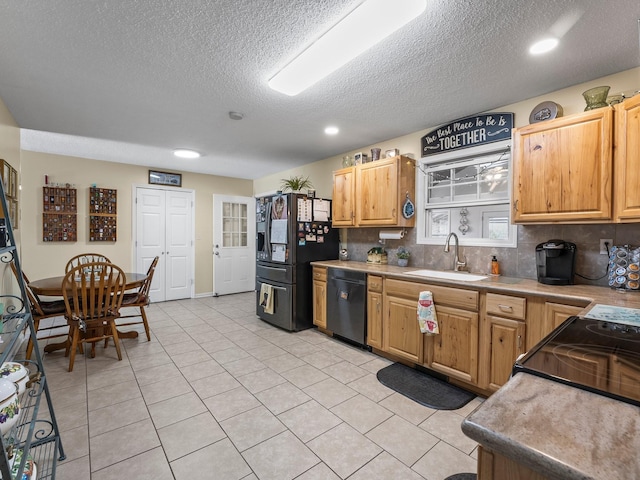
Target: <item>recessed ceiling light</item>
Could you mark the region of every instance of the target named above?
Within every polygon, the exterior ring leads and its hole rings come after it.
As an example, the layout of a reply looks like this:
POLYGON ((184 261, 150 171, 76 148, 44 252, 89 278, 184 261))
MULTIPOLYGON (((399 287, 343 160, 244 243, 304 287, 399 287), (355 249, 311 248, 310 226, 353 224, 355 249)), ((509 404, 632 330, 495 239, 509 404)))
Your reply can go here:
POLYGON ((268 85, 273 89, 290 96, 296 95, 341 67, 421 14, 426 8, 427 0, 366 0, 318 39, 268 81, 268 85), (370 25, 376 25, 373 31, 367 30, 370 25))
POLYGON ((173 152, 176 157, 192 159, 197 158, 198 158, 202 155, 200 153, 192 150, 184 149, 177 149, 173 152))
POLYGON ((532 45, 529 49, 529 53, 533 55, 537 55, 541 54, 546 53, 554 49, 558 45, 559 41, 557 38, 548 38, 537 42, 532 45))
POLYGON ((328 135, 335 135, 340 132, 339 131, 338 127, 333 126, 329 126, 325 128, 324 132, 328 135))

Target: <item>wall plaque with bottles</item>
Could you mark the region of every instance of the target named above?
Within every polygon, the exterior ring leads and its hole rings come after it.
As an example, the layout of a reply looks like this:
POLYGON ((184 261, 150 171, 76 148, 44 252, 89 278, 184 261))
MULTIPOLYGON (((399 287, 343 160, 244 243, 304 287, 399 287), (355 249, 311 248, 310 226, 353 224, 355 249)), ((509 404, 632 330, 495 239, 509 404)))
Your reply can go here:
POLYGON ((43 241, 48 242, 73 242, 77 241, 77 190, 69 184, 62 186, 50 186, 48 185, 43 187, 43 241))
POLYGON ((89 241, 95 242, 104 241, 116 242, 117 238, 117 190, 104 188, 91 187, 89 191, 89 241))

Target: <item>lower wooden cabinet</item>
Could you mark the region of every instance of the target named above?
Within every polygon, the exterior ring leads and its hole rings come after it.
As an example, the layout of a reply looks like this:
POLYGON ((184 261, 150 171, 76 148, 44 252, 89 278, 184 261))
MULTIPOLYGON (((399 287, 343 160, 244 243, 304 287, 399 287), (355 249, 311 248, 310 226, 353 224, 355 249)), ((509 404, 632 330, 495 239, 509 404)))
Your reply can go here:
POLYGON ((549 477, 544 476, 513 460, 484 448, 480 445, 478 448, 478 480, 550 480, 549 477))
POLYGON ((477 381, 478 365, 478 313, 444 306, 436 304, 436 313, 440 331, 439 335, 425 336, 424 342, 426 354, 425 365, 434 370, 475 385, 477 381))
POLYGON ((323 267, 316 267, 314 266, 312 271, 313 283, 312 295, 313 297, 313 324, 321 328, 326 329, 326 322, 327 286, 327 268, 323 267))
POLYGON ((492 316, 487 316, 487 320, 489 325, 489 340, 490 344, 489 361, 489 371, 488 388, 493 391, 497 390, 506 383, 510 376, 515 361, 519 355, 525 352, 525 335, 526 327, 524 322, 515 320, 492 316))
POLYGON ((384 351, 415 363, 422 363, 423 353, 423 335, 420 331, 417 320, 417 297, 407 298, 398 293, 391 293, 387 292, 384 298, 384 306, 383 347, 384 351))
POLYGON ((368 287, 367 298, 367 345, 380 350, 383 348, 383 296, 382 291, 383 281, 382 277, 369 275, 367 283, 368 287))
POLYGON ((617 394, 629 398, 640 399, 640 370, 634 361, 628 361, 614 353, 611 357, 609 373, 612 391, 617 394))

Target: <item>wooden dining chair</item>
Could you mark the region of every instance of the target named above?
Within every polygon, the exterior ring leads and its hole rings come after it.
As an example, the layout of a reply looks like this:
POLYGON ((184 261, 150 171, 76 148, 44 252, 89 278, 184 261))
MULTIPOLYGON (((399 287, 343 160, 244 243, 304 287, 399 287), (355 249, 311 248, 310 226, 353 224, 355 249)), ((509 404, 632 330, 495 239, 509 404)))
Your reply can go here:
POLYGON ((66 309, 65 316, 69 325, 71 341, 66 350, 65 355, 70 357, 69 364, 69 371, 73 370, 76 352, 79 346, 91 342, 91 357, 95 356, 95 346, 97 342, 113 338, 119 361, 122 357, 115 320, 120 316, 119 312, 126 286, 126 279, 125 274, 121 268, 109 262, 92 262, 78 265, 67 272, 62 282, 62 290, 67 293, 64 298, 66 309))
MULTIPOLYGON (((54 330, 58 330, 65 325, 51 326, 40 328, 40 323, 42 319, 64 316, 66 311, 64 300, 47 301, 43 301, 31 290, 27 276, 23 271, 21 274, 30 305, 34 326, 38 340, 67 336, 68 332, 48 335, 49 331, 54 330), (37 336, 37 332, 48 332, 45 336, 37 336)), ((27 346, 26 353, 26 359, 29 360, 33 350, 33 341, 30 336, 27 346)), ((16 279, 19 279, 18 275, 20 275, 14 263, 10 262, 11 269, 16 279)))
POLYGON ((157 255, 153 260, 148 269, 146 278, 143 284, 138 291, 139 292, 125 294, 122 302, 121 309, 132 307, 139 308, 139 313, 125 315, 121 315, 120 319, 141 317, 141 320, 137 321, 129 321, 125 323, 118 323, 118 327, 128 326, 142 323, 144 327, 146 335, 148 341, 150 341, 150 332, 145 309, 150 303, 150 297, 149 293, 154 274, 159 258, 157 255))
POLYGON ((65 272, 68 272, 70 269, 82 264, 85 264, 95 262, 105 262, 112 263, 105 255, 94 253, 83 253, 85 254, 80 254, 73 257, 68 261, 65 268, 65 272))

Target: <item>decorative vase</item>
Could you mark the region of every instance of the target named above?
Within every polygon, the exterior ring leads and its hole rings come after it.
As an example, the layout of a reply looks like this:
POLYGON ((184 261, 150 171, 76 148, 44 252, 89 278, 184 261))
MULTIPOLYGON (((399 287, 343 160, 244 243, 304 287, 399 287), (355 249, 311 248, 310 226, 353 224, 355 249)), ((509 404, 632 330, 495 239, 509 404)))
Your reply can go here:
POLYGON ((408 264, 408 259, 404 258, 399 258, 398 261, 398 266, 402 267, 406 267, 408 264))
POLYGON ((609 86, 601 86, 592 88, 582 93, 587 105, 584 111, 590 110, 603 107, 608 106, 606 99, 610 88, 609 86))
POLYGON ((372 161, 376 161, 380 159, 381 149, 379 148, 372 148, 371 151, 372 161))
POLYGON ((349 167, 353 165, 353 160, 351 156, 347 155, 343 157, 342 162, 342 166, 345 168, 349 167))

